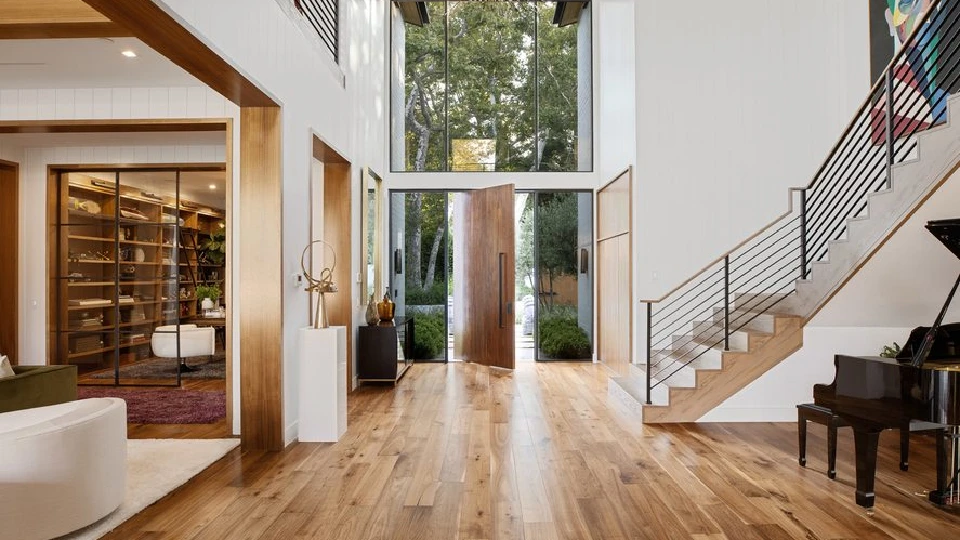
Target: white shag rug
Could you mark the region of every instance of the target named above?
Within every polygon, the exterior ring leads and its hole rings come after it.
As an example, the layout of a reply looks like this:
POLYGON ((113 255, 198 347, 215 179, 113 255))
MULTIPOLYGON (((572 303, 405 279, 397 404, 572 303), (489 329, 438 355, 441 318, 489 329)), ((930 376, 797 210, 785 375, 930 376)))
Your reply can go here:
POLYGON ((59 540, 93 540, 101 538, 124 522, 188 481, 239 445, 239 439, 132 439, 128 441, 127 468, 127 485, 125 498, 119 508, 96 523, 65 536, 59 540))

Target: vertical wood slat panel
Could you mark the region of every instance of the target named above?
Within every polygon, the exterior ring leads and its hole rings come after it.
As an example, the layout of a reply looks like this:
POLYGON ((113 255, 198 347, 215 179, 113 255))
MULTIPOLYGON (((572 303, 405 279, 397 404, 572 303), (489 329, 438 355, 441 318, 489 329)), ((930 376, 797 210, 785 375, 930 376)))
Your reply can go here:
POLYGON ((347 163, 326 161, 324 165, 323 186, 323 239, 331 245, 338 257, 338 263, 333 276, 334 282, 339 286, 339 292, 327 296, 328 321, 331 326, 343 326, 347 328, 347 376, 347 389, 353 389, 353 307, 354 303, 351 292, 352 276, 350 261, 352 229, 352 204, 351 165, 347 163))
POLYGON ((237 235, 242 238, 239 256, 241 270, 236 295, 240 313, 240 347, 243 352, 240 369, 241 441, 244 449, 281 450, 284 445, 283 398, 282 376, 283 364, 282 332, 283 328, 282 207, 281 150, 281 130, 280 109, 276 107, 245 107, 240 109, 240 205, 237 235))
POLYGON ((632 169, 597 191, 597 307, 598 315, 597 338, 598 361, 605 364, 620 376, 628 376, 632 355, 632 331, 633 327, 632 308, 632 277, 633 273, 632 256, 632 169))

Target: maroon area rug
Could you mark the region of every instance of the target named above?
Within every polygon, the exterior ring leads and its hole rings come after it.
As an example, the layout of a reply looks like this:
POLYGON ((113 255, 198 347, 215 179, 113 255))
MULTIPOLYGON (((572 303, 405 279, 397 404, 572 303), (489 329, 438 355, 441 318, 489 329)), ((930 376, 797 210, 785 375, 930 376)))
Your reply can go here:
POLYGON ((118 397, 126 400, 127 408, 128 422, 134 424, 205 424, 214 423, 224 419, 226 415, 225 392, 193 391, 174 389, 167 390, 86 386, 79 386, 78 391, 79 399, 102 397, 118 397))

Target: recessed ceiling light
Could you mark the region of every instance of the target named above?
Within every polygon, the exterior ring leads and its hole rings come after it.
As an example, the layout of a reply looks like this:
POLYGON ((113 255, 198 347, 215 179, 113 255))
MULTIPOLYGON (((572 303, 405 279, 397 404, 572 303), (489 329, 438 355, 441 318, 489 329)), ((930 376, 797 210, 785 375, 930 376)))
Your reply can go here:
POLYGON ((209 189, 214 190, 216 189, 216 185, 214 184, 210 184, 209 187, 209 189))
POLYGON ((128 58, 134 58, 138 55, 132 50, 125 50, 121 52, 122 55, 128 58))

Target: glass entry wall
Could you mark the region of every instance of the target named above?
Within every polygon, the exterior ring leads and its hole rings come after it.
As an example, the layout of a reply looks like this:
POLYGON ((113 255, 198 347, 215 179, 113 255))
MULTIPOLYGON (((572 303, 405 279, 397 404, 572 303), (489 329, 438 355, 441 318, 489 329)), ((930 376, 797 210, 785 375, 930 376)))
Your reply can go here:
POLYGON ((571 191, 555 192, 538 191, 517 194, 517 315, 517 347, 521 349, 526 345, 533 350, 518 350, 518 359, 532 357, 537 360, 591 360, 593 350, 593 212, 592 193, 571 191))
POLYGON ((396 305, 396 315, 410 317, 414 320, 413 361, 443 362, 448 360, 448 322, 450 303, 451 252, 448 224, 449 207, 447 192, 392 192, 390 198, 390 232, 391 268, 389 280, 396 305))

